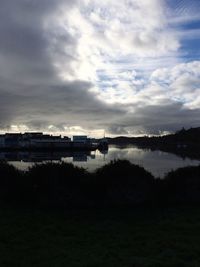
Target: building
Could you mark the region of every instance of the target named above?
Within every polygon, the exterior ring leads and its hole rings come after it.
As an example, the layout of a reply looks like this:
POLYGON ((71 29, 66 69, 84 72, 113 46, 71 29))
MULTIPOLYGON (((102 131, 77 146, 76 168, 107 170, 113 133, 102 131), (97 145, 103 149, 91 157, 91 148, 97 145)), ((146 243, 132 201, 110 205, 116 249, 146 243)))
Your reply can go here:
POLYGON ((57 136, 50 135, 48 134, 44 134, 40 132, 27 132, 23 134, 19 133, 6 133, 5 135, 1 135, 0 138, 0 149, 15 150, 29 150, 40 149, 53 150, 59 149, 68 150, 92 150, 96 149, 98 145, 93 143, 87 136, 73 136, 73 141, 68 137, 62 137, 61 135, 57 136))
POLYGON ((73 142, 84 143, 86 143, 90 141, 90 138, 89 140, 87 136, 73 136, 73 142))

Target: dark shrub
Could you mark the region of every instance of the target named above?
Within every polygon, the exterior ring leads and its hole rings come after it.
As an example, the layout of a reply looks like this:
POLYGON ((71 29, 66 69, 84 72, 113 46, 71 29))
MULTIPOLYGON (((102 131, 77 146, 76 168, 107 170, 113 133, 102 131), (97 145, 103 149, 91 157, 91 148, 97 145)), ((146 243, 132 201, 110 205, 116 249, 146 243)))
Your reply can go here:
POLYGON ((168 174, 163 182, 163 195, 165 199, 168 203, 192 203, 200 203, 200 166, 196 166, 198 167, 189 167, 181 168, 175 171, 173 171, 168 174))
POLYGON ((88 174, 83 168, 76 167, 72 164, 65 163, 48 163, 35 165, 29 169, 28 173, 28 177, 31 181, 33 188, 36 201, 43 205, 64 206, 76 205, 80 204, 83 200, 83 194, 82 185, 88 174))
POLYGON ((98 182, 98 186, 97 190, 100 197, 104 197, 104 201, 109 202, 112 204, 120 204, 124 205, 125 204, 129 205, 140 204, 144 203, 152 199, 153 195, 154 187, 154 179, 152 175, 143 168, 139 166, 131 164, 128 160, 119 160, 117 161, 112 161, 108 164, 104 166, 96 171, 96 177, 98 182))
POLYGON ((18 170, 13 166, 5 162, 0 162, 0 198, 2 202, 13 202, 18 201, 23 199, 25 190, 26 190, 26 184, 24 178, 23 172, 18 170))

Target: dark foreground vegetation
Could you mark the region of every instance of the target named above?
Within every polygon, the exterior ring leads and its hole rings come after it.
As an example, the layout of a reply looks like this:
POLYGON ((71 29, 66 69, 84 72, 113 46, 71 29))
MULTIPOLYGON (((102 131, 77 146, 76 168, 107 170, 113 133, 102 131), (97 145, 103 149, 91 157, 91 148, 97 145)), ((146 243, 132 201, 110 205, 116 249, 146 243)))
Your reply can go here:
POLYGON ((66 266, 73 267, 98 267, 102 266, 129 267, 200 267, 200 167, 190 167, 177 170, 166 175, 165 179, 156 179, 149 173, 141 167, 134 165, 127 161, 115 161, 99 169, 94 173, 89 173, 85 170, 66 163, 55 164, 51 163, 35 165, 26 172, 19 171, 9 164, 2 162, 0 168, 0 267, 20 266, 62 267, 66 266))
POLYGON ((125 160, 121 160, 112 162, 99 169, 94 173, 90 173, 83 169, 67 163, 48 163, 39 165, 35 165, 25 172, 15 169, 15 167, 3 162, 0 165, 0 199, 1 203, 37 207, 82 208, 103 207, 138 206, 142 205, 155 206, 182 204, 200 204, 200 166, 194 167, 187 167, 168 173, 164 179, 156 179, 142 167, 132 164, 125 160))

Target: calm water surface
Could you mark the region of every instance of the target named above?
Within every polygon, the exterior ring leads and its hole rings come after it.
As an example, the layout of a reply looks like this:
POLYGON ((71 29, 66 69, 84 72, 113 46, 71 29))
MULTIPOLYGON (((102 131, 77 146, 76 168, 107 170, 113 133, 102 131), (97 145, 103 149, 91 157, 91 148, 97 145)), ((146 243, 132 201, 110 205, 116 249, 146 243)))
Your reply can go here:
POLYGON ((159 177, 164 177, 165 174, 170 171, 181 167, 190 166, 196 166, 200 164, 200 160, 192 160, 188 158, 183 159, 180 157, 173 154, 160 151, 152 151, 149 149, 143 149, 132 146, 120 147, 114 146, 110 146, 108 151, 104 153, 98 151, 88 152, 87 154, 82 152, 74 152, 76 153, 68 152, 65 153, 61 152, 51 154, 47 153, 42 153, 34 152, 2 153, 0 155, 0 159, 6 159, 10 163, 20 169, 25 170, 29 167, 36 163, 51 161, 56 162, 62 161, 72 163, 75 165, 83 167, 90 171, 93 171, 98 168, 108 163, 112 160, 117 159, 126 159, 135 164, 142 166, 147 170, 151 172, 154 176, 159 177))

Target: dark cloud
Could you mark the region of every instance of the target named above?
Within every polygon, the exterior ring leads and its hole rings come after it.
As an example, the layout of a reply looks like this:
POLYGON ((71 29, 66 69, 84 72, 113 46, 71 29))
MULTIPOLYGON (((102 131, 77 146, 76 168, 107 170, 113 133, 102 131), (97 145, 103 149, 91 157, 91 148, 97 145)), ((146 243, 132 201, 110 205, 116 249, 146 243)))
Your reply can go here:
MULTIPOLYGON (((118 129, 121 129, 121 134, 123 134, 123 130, 129 131, 134 134, 139 134, 142 129, 142 133, 153 134, 159 134, 166 131, 176 131, 184 127, 188 128, 193 126, 194 127, 198 127, 200 123, 199 115, 200 113, 200 109, 195 109, 191 110, 185 109, 181 103, 171 103, 173 104, 159 105, 152 105, 146 106, 142 108, 138 108, 136 112, 133 114, 126 115, 121 121, 121 118, 116 126, 117 131, 113 132, 113 134, 118 134, 118 129)), ((115 126, 113 124, 112 129, 115 129, 115 126)))
POLYGON ((70 8, 76 1, 45 1, 33 1, 23 0, 9 1, 1 1, 0 15, 1 19, 0 34, 1 38, 0 47, 0 55, 1 59, 0 66, 1 73, 0 94, 0 125, 2 129, 12 124, 24 124, 32 128, 42 129, 52 124, 62 130, 63 125, 80 125, 87 128, 89 127, 93 128, 104 123, 105 117, 109 120, 115 116, 122 113, 120 109, 111 107, 104 104, 96 99, 95 95, 88 91, 92 85, 88 82, 83 81, 63 82, 59 79, 58 74, 53 64, 55 60, 60 61, 67 61, 68 71, 70 72, 70 64, 73 59, 76 48, 76 40, 67 32, 61 27, 54 25, 54 27, 46 30, 44 28, 44 21, 46 17, 51 15, 58 7, 70 8))
POLYGON ((76 81, 76 82, 54 85, 46 87, 41 87, 31 88, 27 94, 21 94, 6 92, 1 92, 0 103, 1 111, 0 120, 5 124, 9 123, 12 124, 22 124, 40 126, 46 126, 51 124, 56 125, 81 125, 87 128, 88 126, 93 127, 94 125, 94 121, 98 124, 103 124, 113 119, 113 117, 120 116, 124 113, 122 110, 104 104, 95 99, 95 96, 88 92, 88 88, 92 85, 86 82, 76 81))
MULTIPOLYGON (((66 32, 62 34, 62 29, 57 28, 53 29, 46 29, 48 26, 47 18, 56 11, 57 8, 63 6, 63 9, 76 3, 73 1, 52 0, 48 1, 44 0, 39 1, 33 0, 18 0, 14 1, 8 0, 0 0, 1 7, 0 12, 1 21, 0 28, 0 36, 1 40, 0 45, 0 55, 1 59, 0 68, 2 75, 10 80, 14 80, 27 83, 29 79, 31 83, 34 78, 34 83, 41 82, 41 80, 45 81, 55 76, 55 69, 53 66, 52 57, 56 54, 61 54, 61 48, 64 41, 66 45, 71 45, 75 46, 76 41, 66 32), (45 27, 45 20, 47 24, 45 27)), ((49 20, 50 23, 53 20, 49 20)))

